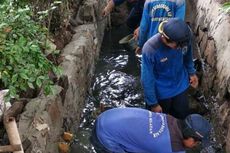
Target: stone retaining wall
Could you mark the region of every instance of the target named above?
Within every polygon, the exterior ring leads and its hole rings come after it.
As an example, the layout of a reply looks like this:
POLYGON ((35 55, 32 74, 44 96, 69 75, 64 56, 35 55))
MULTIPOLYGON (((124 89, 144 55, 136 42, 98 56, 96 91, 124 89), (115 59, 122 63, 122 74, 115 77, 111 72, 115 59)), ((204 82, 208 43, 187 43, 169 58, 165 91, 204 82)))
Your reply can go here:
POLYGON ((65 131, 72 131, 76 130, 76 126, 78 127, 80 116, 91 80, 93 74, 95 62, 99 54, 101 43, 103 38, 106 21, 99 19, 99 13, 101 13, 102 8, 105 4, 101 1, 89 0, 85 0, 78 12, 75 21, 77 26, 75 29, 76 33, 73 37, 71 42, 63 49, 61 56, 62 61, 61 66, 63 69, 63 74, 58 83, 57 92, 55 95, 47 97, 42 95, 32 100, 27 104, 23 113, 21 114, 19 122, 19 130, 22 140, 27 147, 25 150, 26 153, 57 153, 58 151, 57 143, 61 141, 61 134, 65 131))
POLYGON ((201 55, 201 56, 206 64, 204 67, 205 69, 200 83, 202 87, 206 92, 207 98, 214 101, 212 115, 218 117, 216 128, 221 131, 224 137, 221 141, 224 140, 223 144, 227 143, 226 144, 226 148, 227 152, 230 152, 230 141, 228 140, 230 137, 230 102, 229 98, 230 94, 230 31, 230 15, 223 11, 219 2, 214 0, 198 0, 191 3, 190 8, 191 12, 188 16, 197 37, 197 41, 201 55), (214 97, 210 97, 211 94, 214 97), (228 132, 228 136, 226 136, 228 132))

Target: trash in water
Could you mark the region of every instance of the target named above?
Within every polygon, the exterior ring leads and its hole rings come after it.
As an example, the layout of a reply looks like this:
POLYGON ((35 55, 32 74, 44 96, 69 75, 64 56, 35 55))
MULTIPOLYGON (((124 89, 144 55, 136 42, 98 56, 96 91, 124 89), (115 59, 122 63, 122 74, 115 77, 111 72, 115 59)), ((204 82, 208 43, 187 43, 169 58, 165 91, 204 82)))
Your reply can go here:
POLYGON ((126 45, 128 46, 130 50, 135 50, 138 46, 137 45, 137 41, 135 39, 133 34, 130 34, 122 38, 119 42, 119 44, 126 45))
POLYGON ((63 136, 62 136, 65 141, 69 142, 73 140, 73 134, 69 132, 64 132, 63 136))

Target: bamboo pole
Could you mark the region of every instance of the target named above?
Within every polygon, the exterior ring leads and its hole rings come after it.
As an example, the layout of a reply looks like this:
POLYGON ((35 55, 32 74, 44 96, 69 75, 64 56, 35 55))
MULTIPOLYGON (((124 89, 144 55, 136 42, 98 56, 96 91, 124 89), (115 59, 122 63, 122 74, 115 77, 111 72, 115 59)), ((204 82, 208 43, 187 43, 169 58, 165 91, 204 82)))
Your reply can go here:
POLYGON ((0 152, 9 152, 20 151, 21 149, 21 145, 7 145, 5 146, 0 146, 0 152))
POLYGON ((6 117, 4 120, 4 124, 9 140, 11 145, 20 145, 20 151, 13 151, 13 153, 24 153, 21 141, 18 130, 16 122, 14 117, 6 117))

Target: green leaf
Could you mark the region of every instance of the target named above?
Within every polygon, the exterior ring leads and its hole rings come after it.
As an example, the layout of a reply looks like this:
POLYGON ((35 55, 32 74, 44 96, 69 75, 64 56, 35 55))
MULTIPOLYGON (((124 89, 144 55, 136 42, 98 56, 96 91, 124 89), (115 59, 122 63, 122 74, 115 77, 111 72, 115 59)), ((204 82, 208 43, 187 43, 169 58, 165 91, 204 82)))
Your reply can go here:
POLYGON ((21 77, 26 80, 30 79, 29 78, 25 73, 20 73, 20 77, 21 77))
POLYGON ((12 19, 14 20, 18 19, 20 16, 21 15, 17 15, 12 19))
POLYGON ((7 25, 7 23, 1 23, 0 25, 0 29, 7 25))
POLYGON ((20 89, 24 91, 27 91, 28 85, 24 83, 21 83, 20 85, 20 89))
POLYGON ((45 80, 45 76, 39 76, 38 78, 42 80, 45 80))
POLYGON ((20 46, 22 47, 26 47, 25 46, 27 42, 26 38, 22 37, 20 37, 18 41, 20 46))
POLYGON ((10 98, 15 98, 17 94, 16 95, 16 90, 14 86, 10 86, 9 88, 9 92, 10 98))
POLYGON ((30 83, 35 82, 36 78, 32 77, 29 78, 29 82, 32 82, 30 83))
POLYGON ((61 1, 55 1, 52 3, 57 4, 61 4, 63 2, 61 1))
POLYGON ((34 87, 32 83, 30 82, 28 82, 28 86, 32 89, 34 89, 34 87))
POLYGON ((12 78, 12 83, 16 82, 18 77, 18 74, 14 74, 12 78))
POLYGON ((230 12, 230 2, 227 2, 223 4, 223 7, 222 7, 224 11, 229 12, 230 12))
POLYGON ((12 67, 11 66, 7 66, 5 67, 9 70, 12 70, 12 67))
POLYGON ((36 85, 40 88, 42 86, 42 82, 41 79, 37 78, 39 79, 36 79, 36 85))
POLYGON ((19 37, 15 34, 11 35, 13 36, 13 38, 17 39, 19 37))
POLYGON ((60 67, 54 67, 53 69, 54 73, 58 76, 56 77, 60 77, 63 73, 63 69, 60 67))

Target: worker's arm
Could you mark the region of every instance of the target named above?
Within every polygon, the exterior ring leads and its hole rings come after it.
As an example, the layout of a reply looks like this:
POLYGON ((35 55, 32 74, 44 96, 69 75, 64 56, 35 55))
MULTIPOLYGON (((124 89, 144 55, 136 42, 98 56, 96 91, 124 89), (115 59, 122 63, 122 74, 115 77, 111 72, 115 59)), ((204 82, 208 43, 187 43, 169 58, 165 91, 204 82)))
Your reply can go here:
POLYGON ((141 49, 142 48, 144 44, 147 40, 148 36, 149 28, 151 20, 150 15, 149 17, 149 12, 150 12, 147 6, 149 4, 147 3, 146 2, 143 10, 142 18, 141 19, 139 31, 138 41, 138 45, 141 49))
POLYGON ((156 97, 155 84, 155 76, 153 71, 154 63, 153 52, 152 55, 149 51, 153 49, 147 44, 145 44, 143 48, 142 59, 141 75, 141 79, 142 85, 144 92, 144 100, 150 108, 152 111, 157 112, 163 112, 159 104, 158 106, 158 102, 156 97))
POLYGON ((106 16, 110 14, 115 6, 122 4, 125 0, 109 0, 105 8, 103 9, 102 14, 104 16, 106 16))
POLYGON ((191 42, 188 46, 187 50, 184 50, 184 64, 186 68, 189 75, 190 83, 192 87, 196 88, 198 85, 198 77, 196 75, 196 69, 194 67, 193 57, 192 53, 192 49, 191 42))

